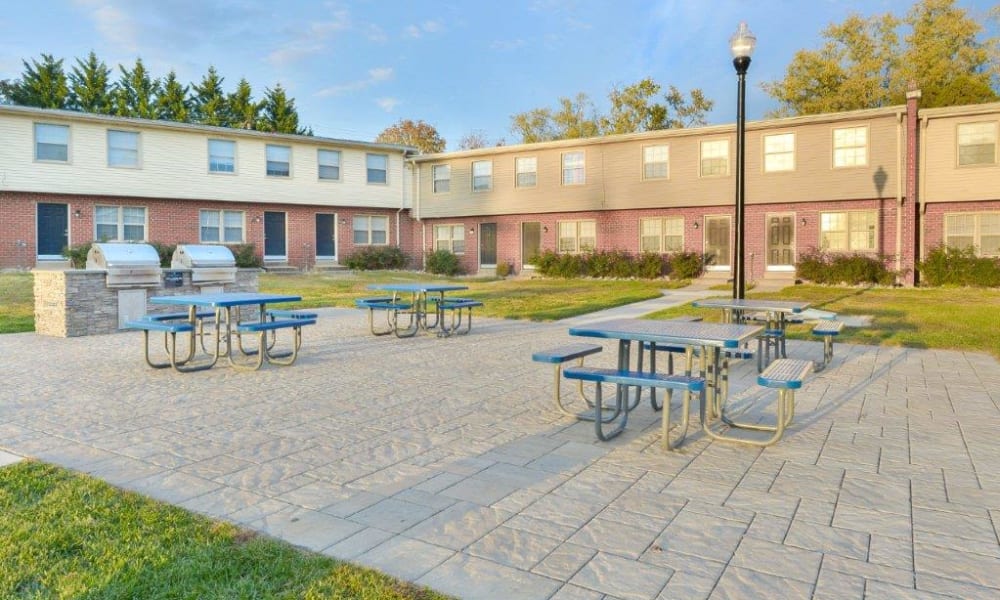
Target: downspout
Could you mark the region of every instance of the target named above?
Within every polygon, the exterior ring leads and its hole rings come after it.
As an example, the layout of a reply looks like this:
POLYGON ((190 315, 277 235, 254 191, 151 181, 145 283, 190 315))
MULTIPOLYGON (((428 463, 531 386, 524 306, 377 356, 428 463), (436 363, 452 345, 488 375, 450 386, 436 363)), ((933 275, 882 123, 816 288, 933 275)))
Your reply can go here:
POLYGON ((919 120, 920 124, 920 156, 917 177, 917 184, 920 201, 919 210, 919 237, 917 241, 917 246, 919 253, 919 260, 926 258, 926 251, 923 240, 925 239, 925 219, 923 218, 926 211, 926 202, 923 200, 925 192, 926 182, 924 175, 926 166, 927 154, 926 145, 922 142, 927 138, 926 130, 929 124, 929 119, 922 115, 919 120))
POLYGON ((903 181, 906 176, 904 168, 903 153, 903 140, 906 135, 905 129, 903 126, 903 111, 897 111, 896 168, 897 177, 896 182, 896 220, 895 269, 897 273, 901 271, 902 267, 902 235, 903 217, 902 213, 903 195, 903 181))

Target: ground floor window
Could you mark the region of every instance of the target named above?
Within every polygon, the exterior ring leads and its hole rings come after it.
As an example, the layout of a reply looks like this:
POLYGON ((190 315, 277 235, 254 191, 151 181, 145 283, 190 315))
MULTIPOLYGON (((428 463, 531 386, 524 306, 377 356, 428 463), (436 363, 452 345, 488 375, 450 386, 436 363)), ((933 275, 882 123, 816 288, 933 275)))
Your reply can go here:
POLYGON ((876 240, 877 210, 865 211, 827 212, 820 214, 820 246, 822 250, 838 252, 868 252, 876 250, 876 240))
POLYGON ((434 250, 446 250, 458 254, 463 254, 465 249, 465 231, 463 225, 436 225, 434 228, 434 250))
POLYGON ((592 220, 583 220, 581 221, 565 221, 558 223, 558 251, 569 253, 593 251, 596 247, 596 222, 592 220))
POLYGON ((213 242, 236 243, 241 243, 245 241, 244 231, 245 211, 222 210, 200 210, 200 241, 209 243, 213 242))
POLYGON ((140 242, 146 240, 146 209, 142 207, 112 206, 105 206, 97 205, 95 209, 95 239, 99 241, 119 241, 140 242))
POLYGON ((973 248, 978 256, 987 257, 1000 257, 1000 212, 989 212, 987 213, 966 213, 946 214, 944 235, 945 245, 956 248, 973 248))
POLYGON ((353 218, 353 240, 356 245, 384 245, 388 243, 388 217, 383 216, 365 215, 358 215, 353 218))
POLYGON ((647 252, 662 253, 683 251, 684 245, 683 226, 685 220, 681 217, 666 217, 662 218, 649 218, 640 220, 641 251, 647 252))

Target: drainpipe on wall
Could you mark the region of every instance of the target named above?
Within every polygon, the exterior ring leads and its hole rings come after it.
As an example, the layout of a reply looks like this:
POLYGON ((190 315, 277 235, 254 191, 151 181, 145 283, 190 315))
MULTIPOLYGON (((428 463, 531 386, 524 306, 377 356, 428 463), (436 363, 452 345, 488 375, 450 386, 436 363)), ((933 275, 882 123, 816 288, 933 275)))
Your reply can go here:
POLYGON ((903 166, 903 141, 906 134, 903 125, 903 112, 897 110, 896 167, 897 178, 896 181, 896 220, 895 269, 897 273, 901 271, 902 267, 902 206, 903 202, 902 187, 903 178, 898 175, 904 173, 903 166))
POLYGON ((905 228, 903 248, 904 258, 903 268, 909 269, 909 273, 904 279, 904 283, 914 286, 918 283, 917 270, 917 260, 919 259, 920 227, 919 209, 920 203, 918 183, 919 179, 920 139, 918 108, 921 92, 912 81, 906 94, 907 132, 906 161, 906 197, 904 209, 905 215, 903 221, 905 228))

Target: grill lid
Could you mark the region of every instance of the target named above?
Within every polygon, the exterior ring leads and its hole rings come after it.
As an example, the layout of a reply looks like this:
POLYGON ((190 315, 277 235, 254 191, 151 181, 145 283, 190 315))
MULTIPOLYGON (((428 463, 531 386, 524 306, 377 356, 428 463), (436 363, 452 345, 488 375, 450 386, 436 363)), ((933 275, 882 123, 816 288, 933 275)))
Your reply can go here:
POLYGON ((230 249, 222 245, 177 245, 172 258, 172 268, 202 268, 235 267, 235 259, 230 249))
POLYGON ((158 252, 150 244, 132 243, 95 243, 88 252, 86 269, 99 269, 114 270, 138 267, 150 267, 159 268, 160 260, 158 252))

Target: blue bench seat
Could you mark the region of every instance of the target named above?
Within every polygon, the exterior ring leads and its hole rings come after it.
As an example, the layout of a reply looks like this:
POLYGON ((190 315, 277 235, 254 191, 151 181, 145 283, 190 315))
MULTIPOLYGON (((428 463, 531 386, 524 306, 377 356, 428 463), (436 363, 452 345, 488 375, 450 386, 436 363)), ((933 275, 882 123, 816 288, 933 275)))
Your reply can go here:
MULTIPOLYGON (((172 313, 156 313, 144 315, 141 319, 144 320, 162 322, 162 321, 185 320, 189 319, 190 315, 188 312, 174 312, 172 313)), ((215 318, 215 311, 197 311, 194 315, 197 320, 215 318)))
MULTIPOLYGON (((240 334, 253 334, 257 336, 258 344, 256 352, 246 352, 244 353, 255 355, 255 359, 249 363, 235 362, 230 356, 230 362, 236 369, 251 369, 256 370, 261 367, 265 359, 269 362, 283 366, 292 365, 296 360, 301 344, 302 327, 315 324, 317 319, 296 317, 294 318, 247 322, 241 323, 236 326, 236 331, 240 334), (293 329, 292 348, 291 352, 275 353, 270 350, 274 344, 274 338, 269 344, 266 337, 269 332, 273 334, 282 329, 293 329)), ((242 338, 240 344, 242 350, 242 338)))
POLYGON ((312 319, 314 320, 318 318, 318 313, 299 310, 275 309, 268 309, 266 312, 267 316, 273 320, 280 319, 312 319))
MULTIPOLYGON (((574 360, 578 360, 578 365, 582 367, 585 357, 599 353, 604 349, 601 345, 588 343, 573 343, 532 353, 532 360, 536 362, 554 364, 554 401, 556 406, 563 414, 589 420, 593 418, 592 413, 576 413, 571 411, 564 406, 561 396, 561 385, 562 367, 564 363, 574 360)), ((593 405, 584 393, 582 380, 578 385, 578 393, 580 397, 592 411, 593 405)))
MULTIPOLYGON (((369 330, 373 335, 378 336, 386 335, 397 331, 398 313, 402 311, 412 311, 414 303, 398 300, 400 299, 391 297, 377 297, 356 299, 355 304, 357 308, 367 309, 368 315, 369 330), (386 329, 376 329, 374 323, 374 314, 376 310, 385 311, 387 323, 386 329)), ((413 330, 407 335, 413 335, 416 331, 411 312, 411 327, 406 331, 413 330)))
POLYGON ((440 298, 436 299, 438 315, 439 330, 438 337, 446 337, 455 334, 463 335, 470 332, 472 325, 472 308, 483 306, 483 302, 477 300, 465 298, 440 298), (444 313, 449 311, 450 321, 447 325, 444 320, 444 313), (461 328, 463 317, 466 321, 466 328, 461 328), (462 311, 465 310, 464 318, 462 311))
POLYGON ((833 338, 839 334, 843 328, 845 323, 843 321, 831 320, 826 320, 818 323, 812 330, 812 334, 823 338, 824 346, 823 361, 814 365, 815 371, 821 371, 832 361, 833 355, 833 338))
POLYGON ((184 320, 154 319, 147 315, 140 319, 129 321, 124 325, 126 329, 142 331, 144 340, 144 357, 147 364, 152 368, 159 369, 170 367, 182 372, 188 372, 208 369, 214 362, 210 364, 192 365, 186 364, 193 358, 194 350, 194 339, 190 340, 188 355, 180 359, 177 354, 177 333, 185 333, 195 336, 195 326, 186 320, 188 315, 184 315, 184 320), (149 335, 151 331, 164 333, 164 348, 168 358, 168 362, 161 362, 153 361, 150 356, 149 335))

